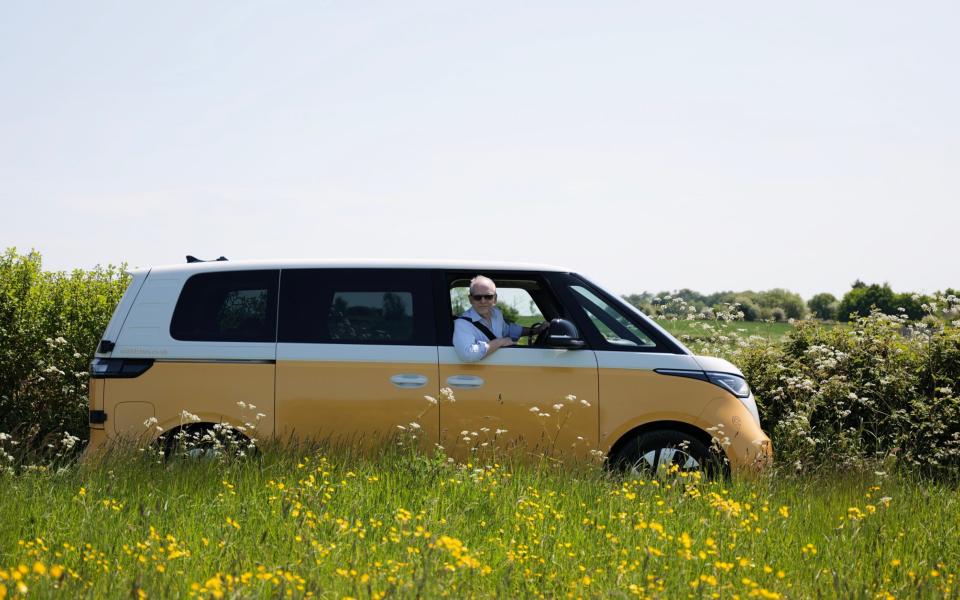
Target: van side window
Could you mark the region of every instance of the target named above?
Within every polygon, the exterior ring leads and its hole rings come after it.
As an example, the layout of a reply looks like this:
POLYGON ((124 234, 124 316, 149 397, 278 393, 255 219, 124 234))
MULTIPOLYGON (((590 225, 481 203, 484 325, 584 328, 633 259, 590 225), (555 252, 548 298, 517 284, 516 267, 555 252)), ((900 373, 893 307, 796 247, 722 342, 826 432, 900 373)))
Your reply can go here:
POLYGON ((175 340, 190 341, 275 342, 276 325, 276 306, 279 271, 240 271, 196 274, 187 280, 179 297, 170 326, 170 334, 175 340))
POLYGON ((364 269, 284 269, 281 280, 280 327, 279 342, 295 343, 388 344, 398 345, 434 345, 433 316, 428 273, 415 271, 364 269))
POLYGON ((328 312, 328 330, 331 341, 344 342, 409 342, 413 340, 413 294, 405 291, 335 291, 328 312))
POLYGON ((590 322, 606 343, 616 347, 635 347, 652 348, 656 347, 656 343, 617 308, 604 300, 582 285, 573 285, 569 287, 574 293, 573 295, 590 322))

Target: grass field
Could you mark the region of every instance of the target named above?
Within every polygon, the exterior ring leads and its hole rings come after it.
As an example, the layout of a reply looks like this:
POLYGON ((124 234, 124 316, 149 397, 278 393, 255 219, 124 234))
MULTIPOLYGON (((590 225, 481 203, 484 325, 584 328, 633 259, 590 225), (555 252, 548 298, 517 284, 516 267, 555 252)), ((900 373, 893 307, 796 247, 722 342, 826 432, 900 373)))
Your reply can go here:
POLYGON ((715 321, 689 320, 658 320, 659 324, 675 336, 691 336, 695 338, 706 336, 708 332, 704 329, 704 325, 709 325, 719 330, 738 334, 742 337, 759 336, 774 341, 781 339, 795 327, 791 323, 775 322, 753 322, 739 321, 728 323, 719 323, 715 321))
POLYGON ((613 478, 594 465, 455 464, 398 450, 373 460, 337 450, 266 450, 257 458, 155 464, 145 456, 108 459, 105 463, 0 475, 0 596, 273 598, 277 597, 374 598, 395 597, 612 597, 825 598, 956 597, 960 560, 960 496, 955 488, 883 476, 767 477, 752 481, 704 482, 692 477, 637 480, 613 478))

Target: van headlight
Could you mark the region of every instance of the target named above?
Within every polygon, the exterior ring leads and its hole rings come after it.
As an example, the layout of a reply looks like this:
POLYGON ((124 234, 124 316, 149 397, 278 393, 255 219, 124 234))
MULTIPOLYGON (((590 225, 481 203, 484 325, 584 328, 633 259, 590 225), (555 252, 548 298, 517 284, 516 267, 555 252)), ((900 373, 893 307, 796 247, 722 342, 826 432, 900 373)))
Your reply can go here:
POLYGON ((725 389, 739 398, 745 398, 749 397, 751 393, 748 384, 744 378, 730 373, 710 372, 706 372, 709 381, 714 384, 725 389))

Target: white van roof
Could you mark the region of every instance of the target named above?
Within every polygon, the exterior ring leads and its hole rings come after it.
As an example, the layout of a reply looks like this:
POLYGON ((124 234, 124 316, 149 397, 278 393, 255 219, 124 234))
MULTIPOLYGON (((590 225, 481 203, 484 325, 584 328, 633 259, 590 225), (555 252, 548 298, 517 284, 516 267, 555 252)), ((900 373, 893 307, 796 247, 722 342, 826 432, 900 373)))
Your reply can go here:
MULTIPOLYGON (((572 270, 555 266, 529 263, 426 260, 380 259, 338 260, 334 259, 269 259, 265 260, 240 260, 210 261, 158 266, 149 269, 153 273, 190 273, 214 270, 263 269, 304 268, 368 268, 391 269, 442 269, 475 271, 480 274, 488 270, 540 271, 559 272, 570 272, 572 270)), ((132 273, 144 271, 148 269, 132 269, 132 273)))

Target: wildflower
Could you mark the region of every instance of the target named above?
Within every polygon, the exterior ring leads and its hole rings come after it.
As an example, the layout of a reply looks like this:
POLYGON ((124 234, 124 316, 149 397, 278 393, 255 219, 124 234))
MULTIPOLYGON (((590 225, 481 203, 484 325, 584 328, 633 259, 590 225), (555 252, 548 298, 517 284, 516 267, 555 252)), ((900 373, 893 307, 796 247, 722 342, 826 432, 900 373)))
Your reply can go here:
POLYGON ((534 413, 538 413, 540 410, 538 407, 534 406, 529 409, 529 411, 534 413))
POLYGON ((558 403, 553 405, 554 410, 559 411, 563 408, 563 404, 558 403))
POLYGON ((74 447, 79 440, 79 437, 73 436, 67 432, 64 432, 63 438, 61 439, 61 443, 65 449, 70 449, 74 447))
POLYGON ((432 396, 426 395, 424 397, 427 402, 432 405, 436 405, 438 404, 438 400, 432 396))
POLYGON ((853 521, 858 521, 863 519, 865 515, 858 507, 851 507, 847 509, 847 518, 853 521))
POLYGON ((199 416, 193 414, 186 410, 182 410, 181 415, 181 419, 184 420, 194 422, 198 422, 201 420, 199 416))

